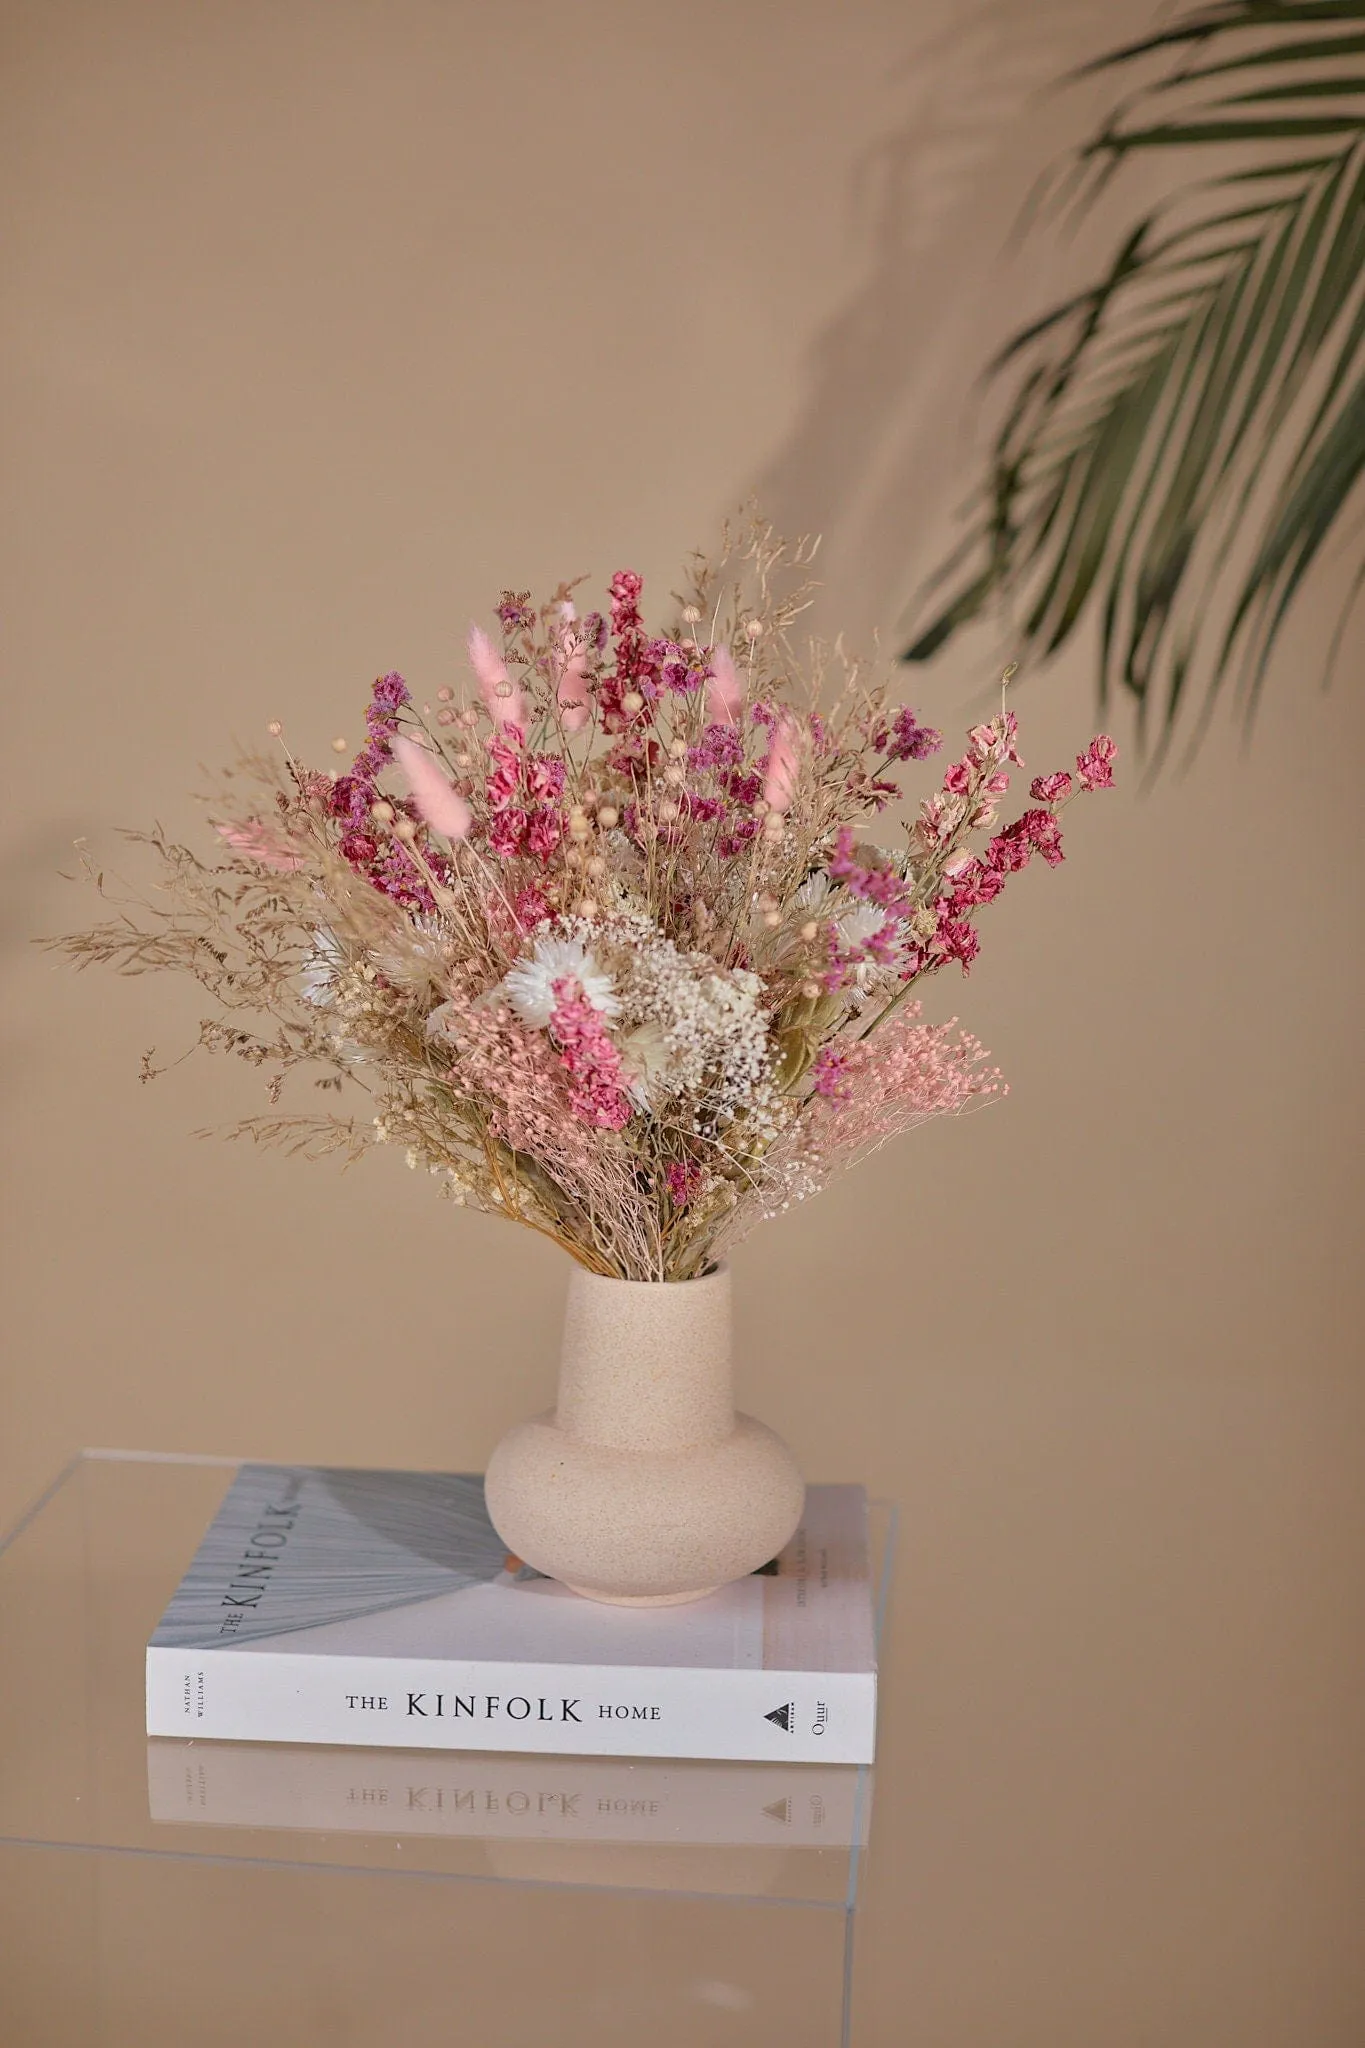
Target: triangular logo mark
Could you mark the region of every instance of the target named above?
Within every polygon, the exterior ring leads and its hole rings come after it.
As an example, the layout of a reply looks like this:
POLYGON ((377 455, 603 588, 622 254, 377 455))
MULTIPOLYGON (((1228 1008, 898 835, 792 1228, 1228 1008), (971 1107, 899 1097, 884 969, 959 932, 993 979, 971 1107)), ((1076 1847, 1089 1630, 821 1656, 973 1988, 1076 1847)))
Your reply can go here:
POLYGON ((765 1714, 765 1719, 787 1732, 791 1732, 793 1720, 794 1710, 792 1703, 786 1703, 765 1714))
POLYGON ((790 1798, 783 1798, 764 1806, 763 1811, 765 1815, 782 1824, 790 1824, 792 1817, 792 1802, 790 1798))

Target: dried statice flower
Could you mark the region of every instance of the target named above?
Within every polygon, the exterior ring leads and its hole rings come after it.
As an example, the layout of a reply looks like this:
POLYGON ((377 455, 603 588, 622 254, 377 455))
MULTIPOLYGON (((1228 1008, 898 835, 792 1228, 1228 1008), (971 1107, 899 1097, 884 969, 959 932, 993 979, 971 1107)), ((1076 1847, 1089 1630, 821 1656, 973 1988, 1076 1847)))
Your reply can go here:
POLYGON ((1037 854, 1047 866, 1063 859, 1060 811, 1078 795, 1113 784, 1114 742, 1100 734, 1067 770, 1034 777, 1021 815, 999 822, 1018 756, 1012 711, 974 727, 896 845, 869 836, 901 792, 900 772, 935 755, 941 736, 838 650, 796 644, 813 550, 754 524, 725 535, 717 560, 694 559, 669 619, 648 622, 640 575, 621 569, 585 617, 564 584, 539 608, 524 591, 504 591, 493 628, 468 634, 469 688, 440 687, 434 717, 392 671, 372 685, 360 752, 333 775, 281 755, 243 761, 215 797, 216 861, 147 834, 161 873, 158 893, 117 907, 111 922, 56 943, 79 963, 188 972, 215 1006, 199 1042, 264 1070, 269 1112, 237 1127, 259 1141, 351 1158, 392 1143, 449 1198, 542 1231, 594 1272, 641 1280, 682 1280, 705 1270, 759 1220, 813 1194, 863 1154, 926 1117, 960 1113, 999 1092, 974 1038, 922 1022, 912 990, 951 963, 967 971, 979 949, 978 915, 1037 854), (291 1076, 314 1083, 322 1110, 290 1114, 276 1105, 291 1076), (366 1114, 333 1112, 331 1097, 362 1090, 366 1114))

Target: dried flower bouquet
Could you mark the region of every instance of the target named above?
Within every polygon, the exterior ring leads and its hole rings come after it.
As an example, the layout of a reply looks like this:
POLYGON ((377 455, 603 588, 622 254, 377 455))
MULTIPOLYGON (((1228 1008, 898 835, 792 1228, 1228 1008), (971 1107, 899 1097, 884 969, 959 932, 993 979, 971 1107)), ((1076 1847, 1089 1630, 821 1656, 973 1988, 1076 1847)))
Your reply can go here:
POLYGON ((941 739, 837 650, 794 646, 810 554, 756 525, 727 536, 716 560, 695 557, 667 633, 646 628, 637 574, 612 577, 607 611, 580 614, 570 585, 537 610, 524 593, 503 593, 499 639, 471 630, 472 693, 419 706, 397 673, 374 683, 362 749, 342 772, 309 769, 287 750, 239 764, 213 801, 221 856, 212 862, 150 833, 162 870, 157 898, 121 906, 114 921, 56 942, 79 963, 188 971, 216 1003, 199 1043, 267 1070, 271 1110, 236 1131, 318 1156, 394 1142, 452 1198, 543 1231, 593 1273, 637 1281, 685 1280, 709 1269, 759 1220, 815 1193, 838 1171, 911 1125, 982 1102, 1001 1086, 975 1038, 922 1020, 914 989, 951 962, 966 970, 978 951, 977 914, 1031 858, 1063 859, 1058 813, 1076 793, 1111 785, 1115 743, 1097 736, 1070 771, 1035 779, 1029 809, 997 829, 998 808, 1019 759, 1011 710, 978 726, 893 848, 861 836, 900 795, 899 770, 937 753, 941 739), (363 1117, 274 1110, 292 1069, 327 1091, 358 1086, 372 1098, 363 1117))

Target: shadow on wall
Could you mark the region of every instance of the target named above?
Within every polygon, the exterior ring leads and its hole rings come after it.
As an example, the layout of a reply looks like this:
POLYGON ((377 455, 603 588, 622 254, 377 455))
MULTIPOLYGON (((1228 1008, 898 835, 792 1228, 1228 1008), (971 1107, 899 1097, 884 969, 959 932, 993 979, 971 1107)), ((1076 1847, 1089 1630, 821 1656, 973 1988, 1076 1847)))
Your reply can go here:
POLYGON ((922 576, 932 567, 970 485, 982 370, 1009 333, 1057 292, 1057 242, 1044 236, 1017 251, 1009 248, 1024 200, 1043 170, 1091 125, 1096 109, 1114 96, 1112 80, 1050 90, 1070 69, 1153 23, 1151 0, 1038 0, 990 0, 926 43, 904 66, 910 110, 903 127, 868 148, 850 202, 853 229, 872 243, 866 282, 822 331, 812 355, 808 399, 792 435, 755 478, 752 495, 782 533, 822 532, 820 630, 845 630, 852 644, 866 646, 876 632, 893 635, 922 576))

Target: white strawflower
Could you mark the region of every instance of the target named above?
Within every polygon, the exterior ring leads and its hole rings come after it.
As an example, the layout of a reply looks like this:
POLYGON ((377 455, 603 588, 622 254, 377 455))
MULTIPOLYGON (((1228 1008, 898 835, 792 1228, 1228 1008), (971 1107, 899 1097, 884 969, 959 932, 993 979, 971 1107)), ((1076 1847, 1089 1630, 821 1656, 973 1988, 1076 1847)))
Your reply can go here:
POLYGON ((841 943, 850 950, 861 947, 890 921, 889 914, 884 908, 873 903, 860 902, 855 900, 837 916, 834 922, 834 929, 841 943))
POLYGON ((817 911, 823 907, 831 889, 830 877, 826 870, 818 869, 811 874, 796 892, 794 902, 799 909, 817 911))
POLYGON ((517 962, 506 974, 500 989, 521 1021, 537 1029, 549 1027, 555 1004, 554 984, 569 978, 578 984, 586 1001, 603 1016, 616 1017, 622 1008, 610 975, 604 973, 592 953, 577 940, 546 936, 536 939, 531 957, 517 962))

